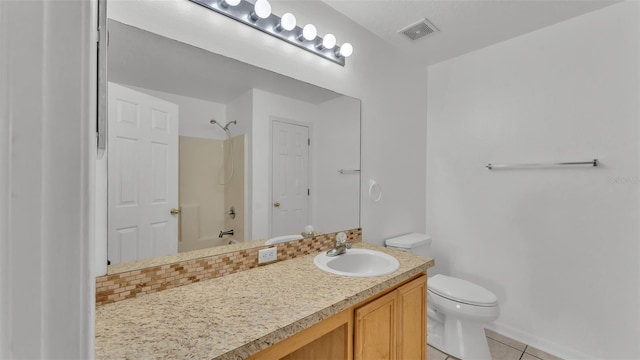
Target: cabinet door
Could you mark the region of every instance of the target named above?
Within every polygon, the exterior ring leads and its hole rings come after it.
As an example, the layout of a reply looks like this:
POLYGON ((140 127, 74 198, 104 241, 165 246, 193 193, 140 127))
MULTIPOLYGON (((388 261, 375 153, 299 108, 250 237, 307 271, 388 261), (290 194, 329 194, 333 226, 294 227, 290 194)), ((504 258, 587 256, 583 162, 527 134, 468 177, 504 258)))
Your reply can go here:
POLYGON ((397 289, 398 308, 397 325, 397 359, 425 359, 426 325, 426 276, 423 276, 404 285, 397 289))
POLYGON ((355 360, 386 359, 396 359, 396 323, 397 297, 396 290, 357 309, 355 313, 356 324, 355 325, 355 341, 354 348, 355 352, 354 357, 355 360))

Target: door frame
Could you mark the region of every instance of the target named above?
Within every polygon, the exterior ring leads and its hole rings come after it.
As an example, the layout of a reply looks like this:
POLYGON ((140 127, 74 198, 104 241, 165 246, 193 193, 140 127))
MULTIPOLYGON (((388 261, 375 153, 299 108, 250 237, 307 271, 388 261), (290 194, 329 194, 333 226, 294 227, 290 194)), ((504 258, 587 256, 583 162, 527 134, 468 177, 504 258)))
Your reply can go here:
MULTIPOLYGON (((309 139, 313 140, 313 125, 312 123, 293 120, 286 118, 269 115, 269 147, 270 151, 269 158, 268 175, 269 217, 268 227, 269 225, 269 236, 273 238, 273 148, 273 134, 274 122, 279 122, 294 125, 307 127, 309 139)), ((308 149, 308 183, 309 189, 313 189, 313 149, 315 141, 311 141, 311 144, 308 149)), ((307 216, 309 222, 313 217, 313 196, 314 192, 310 191, 310 195, 308 197, 308 212, 307 216)))

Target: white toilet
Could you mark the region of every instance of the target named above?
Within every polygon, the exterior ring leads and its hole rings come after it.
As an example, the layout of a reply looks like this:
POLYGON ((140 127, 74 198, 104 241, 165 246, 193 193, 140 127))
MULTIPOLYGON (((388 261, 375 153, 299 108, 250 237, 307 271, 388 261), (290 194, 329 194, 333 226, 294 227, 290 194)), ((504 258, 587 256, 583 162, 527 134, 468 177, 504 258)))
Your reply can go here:
MULTIPOLYGON (((491 359, 490 353, 484 331, 484 325, 498 318, 499 312, 497 297, 489 290, 465 280, 438 274, 427 279, 427 311, 428 317, 427 328, 428 344, 448 354, 463 360, 472 359, 491 359)), ((387 239, 385 243, 387 247, 430 257, 431 237, 423 234, 412 233, 403 236, 387 239)))

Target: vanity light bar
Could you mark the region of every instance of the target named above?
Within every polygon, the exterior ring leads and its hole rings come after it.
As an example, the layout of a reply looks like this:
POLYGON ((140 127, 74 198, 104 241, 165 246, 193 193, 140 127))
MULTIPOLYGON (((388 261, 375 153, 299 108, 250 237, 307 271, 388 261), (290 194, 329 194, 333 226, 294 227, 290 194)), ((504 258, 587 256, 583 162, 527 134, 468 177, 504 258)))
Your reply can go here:
POLYGON ((335 45, 335 37, 331 34, 327 34, 328 40, 313 34, 312 40, 308 40, 308 29, 303 35, 303 27, 295 26, 290 30, 286 30, 291 27, 291 17, 295 23, 295 17, 288 13, 283 23, 279 16, 273 14, 269 14, 265 17, 266 8, 270 13, 270 6, 267 0, 257 0, 255 5, 248 1, 244 0, 189 0, 192 2, 249 26, 331 61, 342 66, 345 66, 345 58, 351 55, 353 48, 348 42, 340 46, 335 45))

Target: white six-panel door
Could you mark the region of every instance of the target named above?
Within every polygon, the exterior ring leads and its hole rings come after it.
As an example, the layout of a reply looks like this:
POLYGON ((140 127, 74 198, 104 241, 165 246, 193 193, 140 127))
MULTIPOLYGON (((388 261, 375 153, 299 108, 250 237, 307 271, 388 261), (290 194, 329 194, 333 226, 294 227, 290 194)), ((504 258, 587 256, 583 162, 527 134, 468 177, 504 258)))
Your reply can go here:
POLYGON ((109 83, 108 92, 108 145, 107 149, 108 175, 108 258, 112 264, 177 253, 177 234, 178 214, 171 214, 171 209, 178 208, 178 109, 177 105, 113 83, 109 83))
POLYGON ((309 222, 309 127, 278 121, 273 121, 272 134, 272 228, 272 236, 276 236, 301 233, 309 222))

